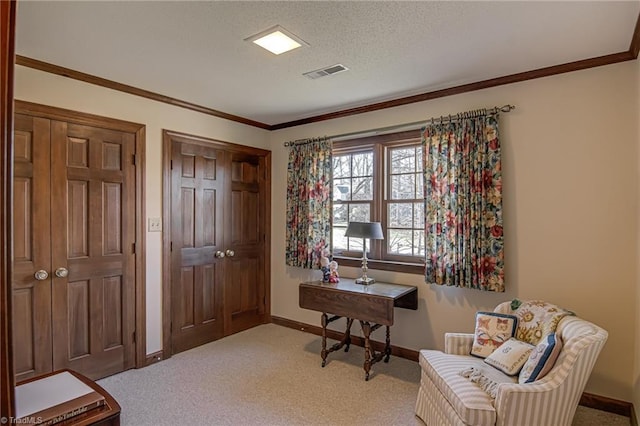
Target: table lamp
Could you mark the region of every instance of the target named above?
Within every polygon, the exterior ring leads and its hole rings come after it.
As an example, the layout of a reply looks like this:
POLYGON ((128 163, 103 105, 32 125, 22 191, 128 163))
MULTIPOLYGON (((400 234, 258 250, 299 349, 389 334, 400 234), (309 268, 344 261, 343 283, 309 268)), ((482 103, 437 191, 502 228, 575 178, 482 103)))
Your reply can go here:
POLYGON ((379 240, 384 239, 382 228, 380 222, 349 222, 345 234, 346 237, 361 238, 363 239, 363 248, 362 269, 363 273, 362 277, 355 280, 356 284, 368 285, 374 283, 375 280, 367 276, 368 267, 367 266, 367 256, 366 239, 375 239, 379 240))

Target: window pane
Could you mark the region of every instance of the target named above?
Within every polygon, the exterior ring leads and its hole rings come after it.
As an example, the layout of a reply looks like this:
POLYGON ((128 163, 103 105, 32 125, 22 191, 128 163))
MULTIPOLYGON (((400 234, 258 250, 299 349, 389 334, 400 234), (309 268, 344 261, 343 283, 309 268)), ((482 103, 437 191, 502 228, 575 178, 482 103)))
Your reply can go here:
POLYGON ((424 229, 425 224, 424 219, 424 203, 414 203, 414 222, 413 227, 416 228, 420 229, 424 229))
POLYGON ((373 200, 373 177, 366 177, 364 178, 354 178, 352 181, 352 200, 373 200))
POLYGON ((415 147, 416 151, 416 171, 421 172, 423 169, 423 164, 422 145, 415 147))
MULTIPOLYGON (((350 237, 349 239, 348 237, 349 245, 349 251, 358 252, 362 252, 363 239, 350 237)), ((366 239, 367 247, 367 253, 371 252, 370 251, 370 239, 366 239)))
POLYGON ((415 180, 416 184, 416 193, 415 198, 420 199, 424 199, 423 186, 424 179, 422 174, 416 174, 415 180))
POLYGON ((344 156, 334 156, 333 161, 333 178, 348 177, 351 175, 350 170, 350 165, 351 155, 346 155, 344 156))
POLYGON ((333 178, 333 201, 339 201, 350 200, 350 195, 351 197, 350 190, 351 180, 347 178, 348 179, 337 179, 333 178))
POLYGON ((334 254, 341 251, 348 249, 347 243, 348 245, 347 239, 344 235, 347 227, 338 227, 334 226, 332 230, 332 234, 333 250, 334 254))
POLYGON ((397 175, 391 176, 391 199, 415 199, 415 174, 407 174, 405 175, 397 175))
POLYGON ((412 239, 413 235, 413 231, 409 230, 396 230, 392 229, 388 231, 388 252, 392 254, 413 255, 413 243, 412 239))
POLYGON ((415 166, 415 150, 414 146, 409 148, 395 149, 391 150, 391 174, 406 173, 412 173, 416 171, 415 166))
POLYGON ((349 204, 349 221, 362 222, 370 222, 370 204, 349 204))
POLYGON ((333 225, 342 227, 342 226, 346 227, 348 222, 348 205, 344 204, 333 204, 333 225))
POLYGON ((352 158, 353 176, 373 176, 373 152, 366 152, 368 153, 354 154, 352 158))
POLYGON ((388 227, 412 228, 412 224, 413 220, 412 212, 413 204, 407 203, 390 203, 388 206, 388 227))
POLYGON ((413 255, 418 256, 424 257, 425 255, 425 232, 423 231, 415 231, 414 229, 413 234, 414 240, 413 244, 414 250, 413 255))

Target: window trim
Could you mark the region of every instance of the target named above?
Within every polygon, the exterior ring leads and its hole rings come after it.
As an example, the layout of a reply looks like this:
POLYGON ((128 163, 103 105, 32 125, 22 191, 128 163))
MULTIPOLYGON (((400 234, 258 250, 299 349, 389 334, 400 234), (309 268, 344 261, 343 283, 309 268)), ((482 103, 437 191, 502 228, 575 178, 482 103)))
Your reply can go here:
MULTIPOLYGON (((405 146, 414 146, 421 141, 421 129, 412 130, 333 142, 333 155, 354 154, 360 152, 372 150, 374 163, 373 178, 373 187, 374 195, 370 212, 372 220, 381 222, 386 236, 388 234, 387 226, 388 216, 388 189, 390 185, 390 177, 387 173, 390 167, 388 155, 388 149, 405 146)), ((415 274, 424 274, 424 258, 417 262, 415 257, 389 254, 386 249, 386 240, 377 241, 372 240, 369 249, 368 268, 374 270, 382 270, 415 274)), ((354 257, 355 255, 362 256, 359 252, 342 252, 333 256, 342 266, 361 267, 361 257, 354 257)))

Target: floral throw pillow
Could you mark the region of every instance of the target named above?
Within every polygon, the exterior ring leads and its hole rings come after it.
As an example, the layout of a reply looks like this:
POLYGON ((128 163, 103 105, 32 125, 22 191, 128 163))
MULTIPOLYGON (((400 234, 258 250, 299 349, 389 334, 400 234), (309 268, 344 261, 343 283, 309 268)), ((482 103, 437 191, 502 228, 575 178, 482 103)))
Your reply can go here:
POLYGON ((501 345, 515 335, 518 320, 516 316, 492 312, 477 312, 476 317, 474 339, 470 355, 478 357, 485 358, 501 345))
POLYGON ((511 338, 503 344, 485 359, 484 362, 496 368, 509 376, 514 376, 518 374, 527 361, 530 354, 534 348, 534 346, 525 342, 520 341, 514 338, 511 338))
POLYGON ((540 342, 531 353, 527 361, 521 371, 518 380, 520 384, 529 383, 533 382, 542 378, 552 369, 562 349, 562 342, 555 333, 551 333, 540 342))
POLYGON ((531 344, 536 346, 545 336, 556 331, 557 326, 561 319, 568 315, 573 315, 573 313, 550 303, 542 301, 525 301, 515 310, 514 314, 518 319, 517 331, 515 335, 517 339, 531 344))

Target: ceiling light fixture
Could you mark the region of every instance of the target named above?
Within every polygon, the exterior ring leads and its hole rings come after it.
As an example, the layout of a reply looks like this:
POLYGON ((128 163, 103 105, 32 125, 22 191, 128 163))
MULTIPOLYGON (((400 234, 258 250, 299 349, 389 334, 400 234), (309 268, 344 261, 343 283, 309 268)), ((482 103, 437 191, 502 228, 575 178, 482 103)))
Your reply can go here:
POLYGON ((266 30, 245 39, 245 41, 250 41, 277 55, 304 46, 308 46, 308 44, 301 39, 279 25, 277 25, 266 30))

